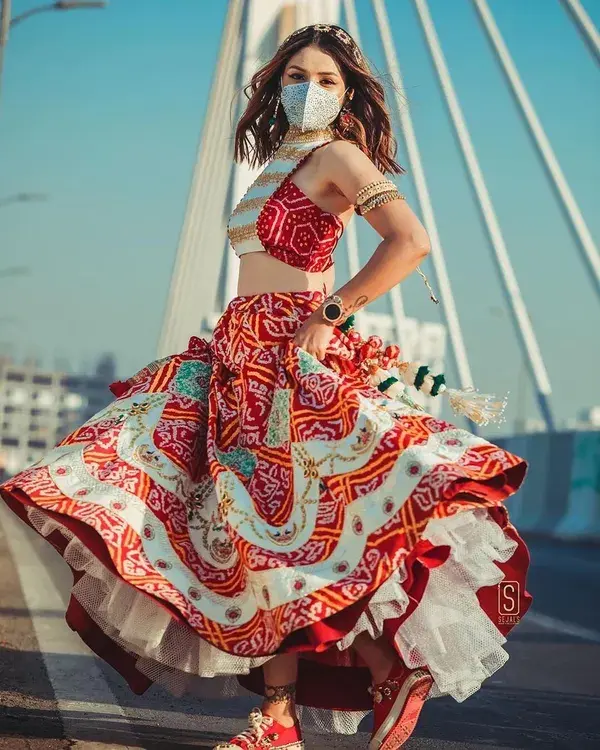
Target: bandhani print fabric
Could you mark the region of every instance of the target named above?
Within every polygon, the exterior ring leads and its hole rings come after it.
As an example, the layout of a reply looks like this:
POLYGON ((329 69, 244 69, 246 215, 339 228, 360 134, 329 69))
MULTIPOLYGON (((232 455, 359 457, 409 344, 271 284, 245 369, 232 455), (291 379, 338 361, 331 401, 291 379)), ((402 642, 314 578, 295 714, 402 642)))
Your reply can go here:
POLYGON ((504 637, 517 620, 503 611, 501 589, 508 580, 520 596, 511 614, 523 616, 530 602, 524 586, 528 562, 527 549, 509 520, 503 503, 524 481, 525 461, 473 434, 388 397, 366 383, 352 339, 338 330, 322 363, 292 343, 293 333, 324 298, 320 291, 235 297, 219 321, 210 342, 193 336, 186 351, 155 361, 126 381, 111 385, 116 400, 67 437, 43 459, 1 485, 2 498, 22 519, 50 541, 70 565, 75 576, 66 620, 93 649, 119 670, 136 693, 159 681, 177 694, 188 690, 204 696, 262 690, 261 665, 276 653, 297 652, 300 658, 297 701, 323 727, 352 733, 371 706, 369 673, 351 646, 358 633, 387 637, 410 667, 427 666, 434 679, 433 694, 465 699, 505 662, 504 637))

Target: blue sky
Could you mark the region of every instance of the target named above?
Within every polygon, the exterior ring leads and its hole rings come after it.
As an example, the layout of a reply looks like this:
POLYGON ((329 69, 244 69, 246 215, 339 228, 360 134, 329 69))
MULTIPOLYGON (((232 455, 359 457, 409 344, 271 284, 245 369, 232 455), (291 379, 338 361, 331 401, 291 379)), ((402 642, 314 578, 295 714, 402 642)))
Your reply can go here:
MULTIPOLYGON (((154 358, 173 262, 226 9, 226 0, 113 0, 107 10, 41 14, 14 28, 7 51, 0 111, 0 197, 23 191, 48 193, 47 202, 0 207, 0 267, 29 264, 31 275, 0 280, 0 347, 18 357, 37 355, 50 367, 57 358, 78 369, 108 350, 116 353, 120 375, 128 375, 154 358)), ((430 6, 554 387, 553 404, 559 420, 597 402, 600 309, 583 262, 469 0, 430 0, 430 6)), ((387 6, 475 378, 480 390, 511 391, 510 421, 521 411, 535 417, 535 403, 487 242, 411 0, 388 0, 387 6)), ((600 239, 600 216, 597 210, 600 118, 599 71, 559 0, 490 0, 490 4, 593 235, 600 239)), ((372 64, 386 76, 369 0, 357 0, 363 47, 372 64)), ((438 314, 416 276, 403 285, 408 313, 435 321, 438 314)), ((363 226, 360 233, 363 261, 377 244, 375 235, 363 226)), ((600 26, 600 0, 583 0, 589 15, 600 26)), ((12 0, 15 15, 38 2, 12 0)), ((416 205, 409 175, 401 184, 412 203, 416 205)), ((346 279, 344 261, 339 264, 338 281, 346 279)), ((400 141, 399 159, 406 163, 404 144, 400 141)))

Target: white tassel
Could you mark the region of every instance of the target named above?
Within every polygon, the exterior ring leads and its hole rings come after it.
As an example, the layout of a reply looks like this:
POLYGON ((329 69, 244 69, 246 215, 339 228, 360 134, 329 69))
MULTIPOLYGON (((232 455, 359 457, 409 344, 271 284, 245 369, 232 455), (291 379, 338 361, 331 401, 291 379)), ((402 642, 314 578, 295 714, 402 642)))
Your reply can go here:
MULTIPOLYGON (((495 395, 480 393, 473 388, 467 388, 463 390, 448 388, 444 383, 439 386, 439 395, 444 394, 448 399, 455 414, 464 415, 479 426, 485 426, 493 422, 500 423, 504 421, 504 414, 507 404, 507 397, 499 399, 495 395)), ((420 363, 410 363, 407 367, 399 368, 403 382, 399 380, 392 383, 384 392, 389 398, 402 401, 413 408, 423 410, 423 407, 416 403, 405 391, 405 385, 413 385, 420 363)), ((370 384, 376 387, 393 375, 383 368, 378 368, 370 377, 370 384)), ((429 395, 434 384, 434 378, 428 374, 419 390, 429 395)))
POLYGON ((444 391, 448 398, 451 406, 456 415, 464 415, 479 426, 485 426, 492 422, 500 422, 504 421, 504 413, 507 403, 507 396, 500 400, 494 394, 486 394, 480 393, 473 388, 469 388, 462 390, 458 390, 449 388, 444 391))

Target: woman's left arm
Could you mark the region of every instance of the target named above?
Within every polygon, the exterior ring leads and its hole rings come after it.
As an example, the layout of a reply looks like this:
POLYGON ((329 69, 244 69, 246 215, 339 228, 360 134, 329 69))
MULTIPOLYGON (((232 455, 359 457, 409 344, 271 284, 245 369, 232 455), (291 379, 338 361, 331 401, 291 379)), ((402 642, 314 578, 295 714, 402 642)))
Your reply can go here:
MULTIPOLYGON (((383 239, 369 260, 359 272, 335 293, 341 298, 346 314, 350 315, 387 292, 402 281, 414 271, 429 251, 429 238, 421 223, 404 200, 398 194, 397 198, 373 207, 365 214, 365 218, 383 239)), ((320 166, 329 177, 331 183, 354 205, 365 187, 386 179, 369 158, 355 145, 345 141, 336 141, 325 147, 320 166)), ((323 319, 321 306, 305 322, 295 335, 295 343, 322 360, 333 333, 333 327, 323 319)))

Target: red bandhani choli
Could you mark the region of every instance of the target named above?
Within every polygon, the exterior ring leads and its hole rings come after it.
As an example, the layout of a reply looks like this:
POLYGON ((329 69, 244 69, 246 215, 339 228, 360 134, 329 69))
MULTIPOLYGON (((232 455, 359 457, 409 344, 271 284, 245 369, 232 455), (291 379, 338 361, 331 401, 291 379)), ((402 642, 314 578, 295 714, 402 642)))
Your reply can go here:
POLYGON ((308 272, 323 272, 333 265, 333 252, 343 232, 343 223, 337 215, 324 211, 308 198, 296 184, 288 177, 271 197, 260 213, 257 223, 257 234, 266 252, 287 264, 308 272))
MULTIPOLYGON (((337 330, 322 363, 292 343, 295 331, 324 298, 320 291, 235 297, 218 322, 210 342, 192 335, 188 349, 152 363, 127 380, 111 385, 116 400, 63 440, 51 453, 0 486, 3 499, 20 517, 48 539, 72 567, 75 577, 67 622, 140 693, 155 680, 178 692, 232 695, 232 686, 262 691, 261 665, 276 653, 296 652, 301 656, 297 694, 300 705, 336 710, 318 717, 322 726, 341 727, 352 732, 371 705, 369 673, 351 648, 358 633, 386 637, 410 666, 428 666, 435 682, 432 694, 464 699, 505 662, 504 637, 514 623, 499 610, 498 586, 506 579, 520 584, 519 616, 530 604, 524 585, 529 555, 508 517, 503 502, 520 487, 526 468, 522 459, 469 432, 387 396, 366 382, 359 339, 337 330)), ((306 270, 326 269, 342 230, 340 219, 319 209, 288 178, 264 204, 256 231, 262 243, 276 256, 306 270)))

